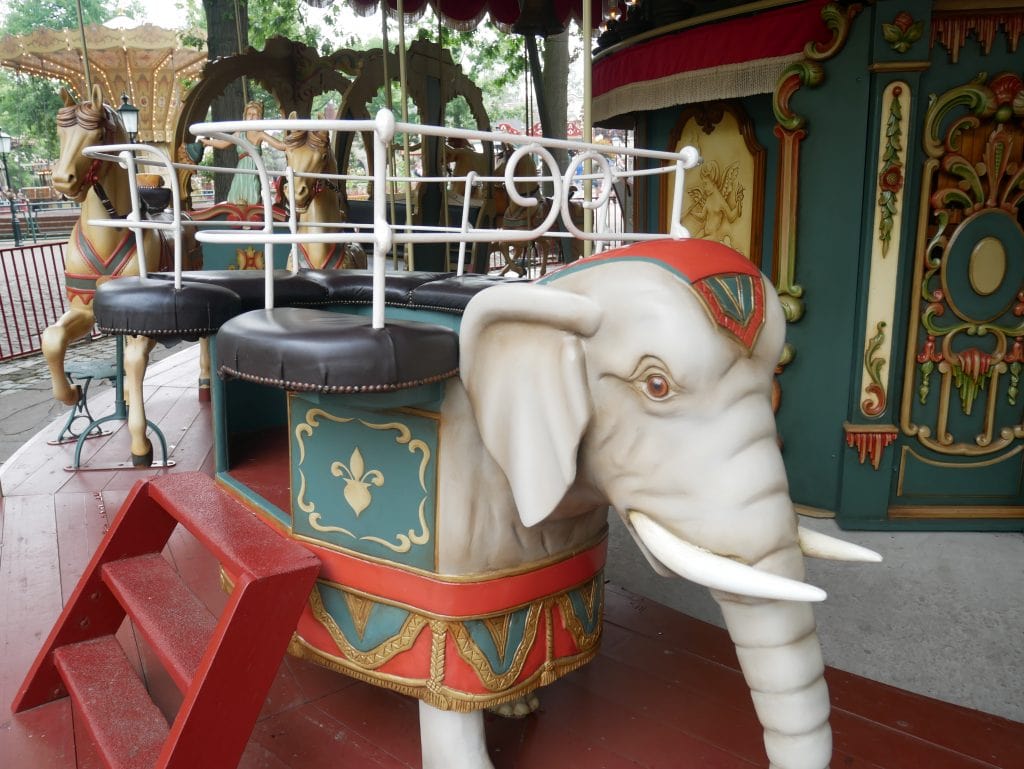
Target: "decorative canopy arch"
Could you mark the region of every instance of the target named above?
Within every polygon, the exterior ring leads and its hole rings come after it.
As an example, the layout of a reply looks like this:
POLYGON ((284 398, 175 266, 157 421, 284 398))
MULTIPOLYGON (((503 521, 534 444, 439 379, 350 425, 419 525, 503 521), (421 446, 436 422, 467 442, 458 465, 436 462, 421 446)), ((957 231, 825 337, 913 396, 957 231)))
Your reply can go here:
MULTIPOLYGON (((112 28, 102 25, 87 25, 84 31, 93 78, 113 102, 124 92, 140 111, 138 139, 147 142, 170 142, 183 96, 184 82, 199 75, 207 59, 207 50, 184 47, 175 32, 147 24, 131 28, 112 28)), ((78 29, 56 30, 41 28, 26 35, 0 37, 0 65, 14 71, 59 80, 79 99, 87 97, 81 38, 78 29)))

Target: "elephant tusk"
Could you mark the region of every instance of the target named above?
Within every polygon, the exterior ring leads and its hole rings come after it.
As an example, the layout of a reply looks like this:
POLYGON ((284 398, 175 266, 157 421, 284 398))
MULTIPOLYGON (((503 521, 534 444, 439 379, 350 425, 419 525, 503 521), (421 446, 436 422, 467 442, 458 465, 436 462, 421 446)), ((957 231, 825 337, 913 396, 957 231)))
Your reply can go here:
POLYGON ((817 558, 842 561, 863 562, 880 562, 884 559, 880 554, 865 547, 799 526, 798 531, 799 542, 801 549, 806 556, 817 558))
POLYGON ((672 571, 680 576, 712 589, 755 598, 804 602, 817 602, 826 599, 825 591, 811 585, 767 572, 730 559, 680 539, 647 516, 638 512, 630 512, 629 520, 640 539, 653 555, 672 571))

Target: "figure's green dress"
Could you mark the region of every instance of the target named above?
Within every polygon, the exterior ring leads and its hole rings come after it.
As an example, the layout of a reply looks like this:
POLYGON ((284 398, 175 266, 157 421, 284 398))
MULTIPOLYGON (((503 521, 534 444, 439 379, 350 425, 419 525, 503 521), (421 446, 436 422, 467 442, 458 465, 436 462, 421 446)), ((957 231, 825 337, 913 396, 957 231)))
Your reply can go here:
MULTIPOLYGON (((233 177, 227 198, 228 202, 236 205, 255 204, 261 202, 261 192, 259 176, 255 174, 245 173, 236 173, 233 177)), ((242 169, 256 170, 257 166, 254 160, 247 152, 239 150, 240 154, 236 168, 242 169)))

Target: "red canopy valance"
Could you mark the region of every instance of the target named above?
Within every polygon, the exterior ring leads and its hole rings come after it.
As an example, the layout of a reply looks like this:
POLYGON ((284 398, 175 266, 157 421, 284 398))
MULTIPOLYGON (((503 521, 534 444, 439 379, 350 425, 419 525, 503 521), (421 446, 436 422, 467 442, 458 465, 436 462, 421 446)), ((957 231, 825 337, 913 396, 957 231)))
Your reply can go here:
MULTIPOLYGON (((421 15, 429 4, 436 15, 449 26, 460 29, 473 28, 482 21, 484 16, 489 14, 492 21, 501 27, 508 28, 520 17, 520 0, 404 0, 403 11, 407 17, 417 17, 421 15)), ((570 18, 580 21, 584 0, 553 0, 555 13, 560 22, 566 23, 570 18)), ((590 0, 594 27, 598 25, 610 9, 619 6, 619 0, 590 0)), ((369 15, 375 12, 382 0, 343 0, 346 4, 355 9, 358 14, 369 15)), ((304 0, 307 4, 319 7, 327 7, 337 0, 304 0)), ((397 0, 383 0, 392 16, 397 12, 397 0)))
POLYGON ((809 42, 826 43, 832 35, 821 15, 827 0, 806 1, 686 29, 603 55, 595 61, 593 71, 594 119, 601 120, 628 112, 649 110, 718 98, 732 98, 771 91, 784 68, 800 57, 809 42))

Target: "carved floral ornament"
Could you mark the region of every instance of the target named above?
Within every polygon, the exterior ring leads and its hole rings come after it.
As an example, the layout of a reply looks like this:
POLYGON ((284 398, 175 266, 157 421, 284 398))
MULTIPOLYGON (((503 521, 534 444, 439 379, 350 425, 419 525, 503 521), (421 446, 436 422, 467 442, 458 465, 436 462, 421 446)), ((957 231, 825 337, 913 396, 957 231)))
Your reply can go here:
POLYGON ((915 21, 911 15, 905 11, 900 11, 891 23, 883 23, 881 27, 884 40, 889 43, 892 48, 899 53, 905 53, 923 36, 924 28, 924 20, 915 21))
POLYGON ((928 156, 922 193, 922 214, 932 223, 917 250, 914 277, 918 305, 911 318, 901 421, 902 430, 936 452, 972 456, 993 453, 1024 436, 1017 404, 1024 357, 1024 235, 1019 217, 1024 200, 1024 80, 1015 73, 1002 73, 990 79, 984 74, 933 99, 925 119, 924 148, 928 156), (939 375, 937 402, 933 395, 935 374, 939 375))

